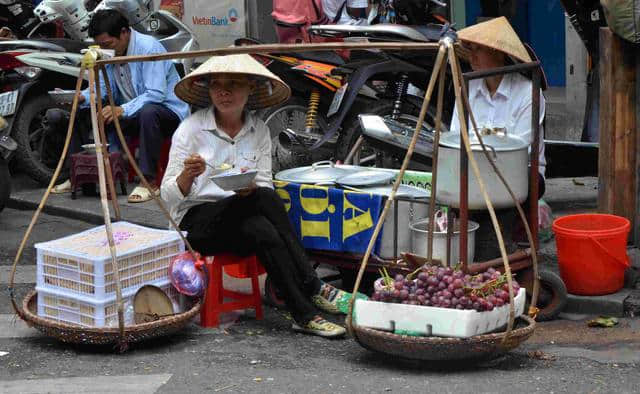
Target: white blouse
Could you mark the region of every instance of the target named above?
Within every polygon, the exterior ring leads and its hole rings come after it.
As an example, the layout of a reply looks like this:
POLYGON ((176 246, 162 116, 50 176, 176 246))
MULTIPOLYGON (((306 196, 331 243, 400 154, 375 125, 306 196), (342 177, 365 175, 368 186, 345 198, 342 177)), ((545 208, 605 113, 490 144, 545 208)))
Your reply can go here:
POLYGON ((251 112, 246 112, 244 125, 239 133, 233 138, 217 128, 213 109, 210 107, 196 112, 182 122, 172 137, 172 143, 167 167, 161 185, 161 196, 168 205, 171 216, 179 224, 189 208, 201 204, 206 201, 216 201, 234 195, 233 191, 224 191, 208 179, 212 172, 212 167, 205 166, 205 172, 195 179, 188 195, 184 196, 178 187, 177 178, 183 170, 184 160, 192 154, 199 154, 208 163, 215 167, 227 163, 239 168, 257 169, 258 173, 255 179, 257 185, 272 188, 271 140, 269 130, 266 125, 251 112))
MULTIPOLYGON (((532 97, 532 82, 517 72, 504 75, 498 88, 492 98, 483 79, 477 79, 469 82, 469 102, 478 127, 483 128, 506 128, 507 132, 519 136, 529 143, 532 143, 531 117, 532 97)), ((545 173, 546 161, 544 155, 544 132, 542 125, 545 113, 545 98, 540 92, 540 133, 539 158, 539 172, 543 177, 545 173)), ((459 132, 459 125, 457 104, 451 122, 451 131, 459 132)), ((469 133, 473 135, 473 129, 469 118, 469 133)))

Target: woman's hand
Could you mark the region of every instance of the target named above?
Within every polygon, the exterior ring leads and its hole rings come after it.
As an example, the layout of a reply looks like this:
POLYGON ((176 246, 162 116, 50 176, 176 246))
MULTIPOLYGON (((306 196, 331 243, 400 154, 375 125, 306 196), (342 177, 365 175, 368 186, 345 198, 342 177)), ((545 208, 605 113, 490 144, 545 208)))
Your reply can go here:
POLYGON ((199 154, 193 154, 183 161, 183 169, 181 173, 177 178, 177 182, 180 189, 183 195, 186 196, 190 192, 194 179, 205 171, 205 161, 199 154))

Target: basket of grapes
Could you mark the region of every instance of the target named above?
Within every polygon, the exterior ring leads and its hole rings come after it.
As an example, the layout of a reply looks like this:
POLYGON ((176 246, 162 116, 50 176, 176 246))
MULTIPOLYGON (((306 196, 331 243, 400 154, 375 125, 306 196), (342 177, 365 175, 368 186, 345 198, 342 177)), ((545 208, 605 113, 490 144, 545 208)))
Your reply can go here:
POLYGON ((352 324, 353 334, 360 344, 369 349, 408 358, 427 360, 471 359, 499 355, 517 346, 532 335, 535 325, 534 320, 522 314, 525 306, 526 291, 515 282, 491 268, 486 272, 472 276, 451 268, 426 266, 406 277, 399 274, 392 278, 384 270, 381 277, 375 284, 375 290, 371 300, 355 300, 352 324), (505 330, 510 316, 510 306, 509 281, 513 292, 513 306, 516 319, 514 329, 507 334, 505 330))

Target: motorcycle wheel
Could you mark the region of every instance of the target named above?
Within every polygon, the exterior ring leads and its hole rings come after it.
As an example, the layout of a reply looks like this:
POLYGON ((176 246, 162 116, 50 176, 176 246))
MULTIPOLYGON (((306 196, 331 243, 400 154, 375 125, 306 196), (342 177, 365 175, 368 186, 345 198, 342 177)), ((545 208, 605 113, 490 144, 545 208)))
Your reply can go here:
POLYGON ((47 110, 62 107, 47 95, 43 94, 29 97, 17 113, 12 134, 18 145, 16 156, 22 170, 33 179, 45 186, 49 183, 61 154, 64 142, 64 135, 47 135, 42 125, 42 120, 47 110))
POLYGON ((9 198, 11 190, 11 180, 7 162, 0 156, 0 211, 3 210, 9 198))
MULTIPOLYGON (((381 100, 374 102, 359 103, 354 107, 357 111, 351 111, 357 115, 351 118, 342 133, 337 148, 337 157, 344 161, 362 132, 357 116, 362 113, 371 114, 375 114, 381 116, 390 116, 393 112, 394 105, 392 101, 388 100, 381 100)), ((362 166, 375 166, 381 162, 383 168, 399 168, 402 162, 402 158, 393 156, 372 147, 368 144, 365 141, 354 155, 353 160, 350 164, 362 166)), ((407 124, 411 126, 415 126, 415 121, 411 118, 419 116, 419 108, 407 103, 403 107, 400 116, 400 121, 406 120, 407 124)), ((427 123, 432 123, 430 115, 428 115, 427 123)))
MULTIPOLYGON (((297 134, 304 134, 307 109, 307 105, 306 100, 300 97, 292 96, 287 102, 279 106, 270 108, 263 112, 261 116, 270 131, 272 140, 272 171, 275 173, 286 169, 308 165, 316 161, 329 159, 334 156, 334 152, 332 148, 321 147, 314 151, 302 150, 296 150, 283 146, 280 141, 279 136, 282 131, 288 129, 292 130, 297 134)), ((317 133, 314 137, 320 138, 328 127, 328 123, 326 119, 323 115, 318 114, 317 119, 317 133)), ((330 146, 329 142, 326 146, 330 146)))

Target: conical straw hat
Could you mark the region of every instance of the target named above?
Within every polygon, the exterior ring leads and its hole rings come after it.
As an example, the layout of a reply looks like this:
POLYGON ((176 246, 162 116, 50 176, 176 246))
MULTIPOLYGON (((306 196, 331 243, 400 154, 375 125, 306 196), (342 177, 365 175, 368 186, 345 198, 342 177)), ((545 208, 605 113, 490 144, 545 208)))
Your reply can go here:
POLYGON ((246 107, 251 110, 259 109, 277 105, 287 100, 290 96, 291 90, 282 80, 249 55, 245 54, 238 55, 214 56, 184 77, 175 85, 175 94, 184 101, 202 107, 208 107, 211 103, 208 84, 209 77, 216 74, 242 74, 257 82, 256 86, 249 95, 246 107))
POLYGON ((527 63, 532 61, 526 49, 516 33, 505 17, 499 17, 463 29, 458 32, 458 37, 460 40, 486 46, 505 53, 516 60, 527 63))

